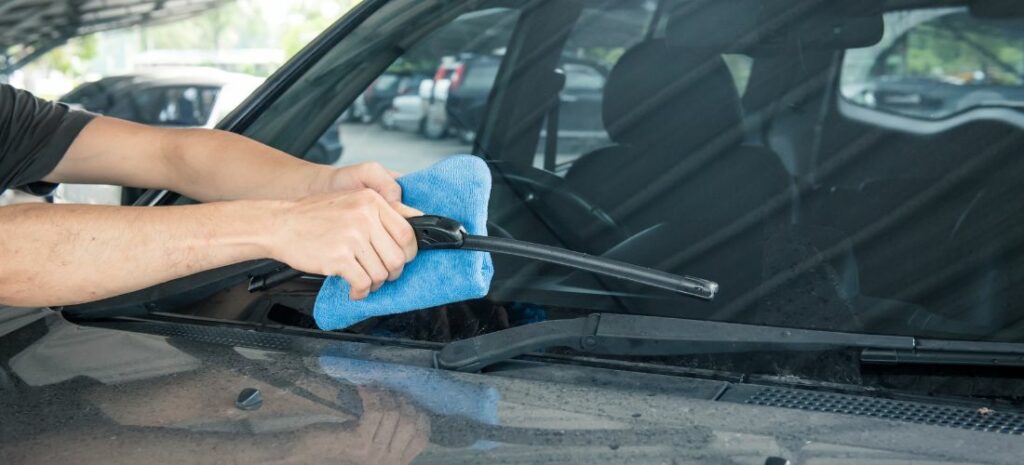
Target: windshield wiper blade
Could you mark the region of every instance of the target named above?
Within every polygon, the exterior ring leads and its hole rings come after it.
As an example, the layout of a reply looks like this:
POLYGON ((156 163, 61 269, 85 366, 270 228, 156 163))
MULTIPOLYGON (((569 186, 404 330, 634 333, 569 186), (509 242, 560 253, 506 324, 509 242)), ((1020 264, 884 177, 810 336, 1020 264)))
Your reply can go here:
POLYGON ((749 324, 638 315, 599 313, 573 319, 553 320, 511 328, 449 343, 435 355, 436 367, 450 370, 473 372, 502 361, 553 347, 564 347, 583 353, 613 355, 656 356, 767 351, 789 352, 796 351, 819 351, 848 348, 862 349, 861 362, 868 364, 898 364, 1024 366, 1024 343, 924 339, 915 337, 762 326, 749 324))
MULTIPOLYGON (((679 275, 606 258, 554 247, 510 239, 468 234, 461 224, 450 218, 429 215, 408 219, 416 234, 419 250, 456 249, 478 251, 517 256, 565 266, 663 289, 706 300, 712 300, 718 291, 718 283, 704 279, 679 275)), ((267 289, 302 276, 302 272, 289 268, 285 268, 265 275, 254 276, 250 282, 249 291, 253 292, 267 289)))

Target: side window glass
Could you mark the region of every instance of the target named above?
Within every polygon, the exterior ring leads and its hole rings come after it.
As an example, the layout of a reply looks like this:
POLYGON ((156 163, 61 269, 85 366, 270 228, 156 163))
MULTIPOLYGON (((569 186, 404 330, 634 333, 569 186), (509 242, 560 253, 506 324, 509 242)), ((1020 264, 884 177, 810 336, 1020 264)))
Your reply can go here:
POLYGON ((163 92, 163 103, 156 115, 156 124, 171 126, 201 126, 205 125, 212 109, 212 103, 218 93, 216 89, 190 86, 186 87, 176 87, 166 88, 163 92))
POLYGON ((131 121, 139 122, 139 117, 136 110, 136 104, 134 96, 132 93, 123 92, 115 95, 112 99, 114 103, 106 113, 106 115, 131 121))
POLYGON ((464 14, 428 34, 409 47, 382 72, 373 81, 320 137, 304 158, 314 162, 341 165, 375 161, 402 172, 409 172, 424 168, 449 155, 472 152, 472 145, 482 122, 490 93, 518 15, 518 9, 491 8, 464 14), (482 40, 468 40, 475 36, 482 40))
POLYGON ((165 104, 164 96, 164 90, 160 88, 139 88, 128 90, 115 97, 115 103, 107 115, 145 124, 160 124, 159 116, 165 104))
POLYGON ((847 51, 841 77, 843 99, 859 105, 915 118, 934 120, 941 119, 976 108, 993 107, 1020 108, 1024 101, 1024 43, 1019 32, 1024 26, 1024 21, 1017 19, 992 20, 973 17, 964 8, 887 13, 885 17, 886 30, 883 40, 875 46, 847 51))
POLYGON ((162 125, 186 126, 191 122, 195 120, 195 88, 168 88, 163 91, 164 101, 157 115, 156 121, 162 125))

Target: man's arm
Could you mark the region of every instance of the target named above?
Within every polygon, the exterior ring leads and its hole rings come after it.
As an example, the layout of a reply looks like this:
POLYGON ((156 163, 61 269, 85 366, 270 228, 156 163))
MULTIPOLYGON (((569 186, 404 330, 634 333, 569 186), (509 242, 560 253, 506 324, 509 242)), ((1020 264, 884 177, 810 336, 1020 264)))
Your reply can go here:
POLYGON ((35 204, 0 207, 0 269, 0 304, 14 306, 53 306, 74 304, 118 295, 205 270, 253 259, 274 258, 306 272, 341 276, 352 285, 351 297, 358 300, 389 279, 396 279, 404 266, 416 254, 415 237, 404 216, 416 216, 419 212, 396 203, 390 204, 372 189, 338 192, 308 197, 295 201, 254 200, 159 208, 35 204))
POLYGON ((324 192, 370 188, 380 192, 389 202, 401 201, 400 189, 393 176, 378 164, 370 163, 340 169, 308 162, 239 135, 219 130, 157 128, 108 117, 97 117, 86 126, 71 145, 63 159, 44 180, 52 182, 110 184, 137 187, 169 189, 201 201, 248 199, 293 199, 324 192))

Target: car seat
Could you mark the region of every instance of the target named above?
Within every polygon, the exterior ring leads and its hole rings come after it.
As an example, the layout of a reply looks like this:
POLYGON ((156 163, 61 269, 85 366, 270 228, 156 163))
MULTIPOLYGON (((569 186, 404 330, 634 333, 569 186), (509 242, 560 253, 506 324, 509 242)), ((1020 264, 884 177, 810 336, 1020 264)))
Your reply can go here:
MULTIPOLYGON (((645 231, 645 240, 629 241, 607 252, 623 260, 715 280, 722 284, 722 296, 713 303, 697 305, 704 312, 725 304, 756 287, 763 280, 764 243, 769 232, 788 220, 791 178, 777 157, 768 149, 744 145, 743 120, 738 91, 722 57, 704 50, 672 48, 662 40, 649 40, 629 49, 611 71, 604 91, 603 120, 613 145, 581 156, 567 172, 566 179, 572 188, 607 211, 620 225, 633 232, 645 231), (649 228, 657 225, 667 226, 654 231, 649 228)), ((621 283, 608 283, 606 287, 621 288, 621 283)))
POLYGON ((602 115, 607 132, 614 144, 583 155, 571 166, 565 179, 572 188, 610 213, 613 218, 628 228, 636 230, 667 221, 695 216, 716 224, 728 222, 758 208, 769 198, 791 186, 789 176, 775 155, 765 149, 743 146, 742 114, 738 92, 728 68, 719 55, 694 50, 669 48, 663 39, 641 42, 626 52, 611 71, 604 92, 602 115))

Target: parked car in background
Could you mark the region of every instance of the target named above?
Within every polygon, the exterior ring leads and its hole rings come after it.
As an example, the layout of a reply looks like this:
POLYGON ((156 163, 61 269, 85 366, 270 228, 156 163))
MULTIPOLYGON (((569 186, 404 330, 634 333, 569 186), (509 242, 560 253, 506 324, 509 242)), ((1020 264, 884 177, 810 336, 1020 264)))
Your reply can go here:
POLYGON ((224 73, 196 76, 154 77, 116 88, 110 97, 113 103, 106 111, 106 115, 151 125, 186 127, 211 127, 260 85, 263 79, 242 74, 224 73))
POLYGON ((422 127, 422 134, 429 139, 438 139, 448 136, 450 129, 446 104, 450 89, 453 83, 457 83, 462 79, 464 69, 454 57, 448 56, 443 58, 432 79, 424 80, 419 84, 419 95, 422 100, 424 119, 422 127))
POLYGON ((452 131, 465 143, 472 143, 475 138, 480 125, 490 92, 501 62, 501 56, 485 55, 464 55, 455 67, 453 74, 458 77, 449 86, 447 98, 445 103, 448 122, 452 131))
MULTIPOLYGON (((559 70, 566 77, 559 95, 558 109, 548 108, 548 114, 557 109, 560 124, 558 135, 560 144, 582 145, 586 146, 593 145, 593 139, 607 140, 601 119, 602 94, 607 74, 598 64, 572 58, 564 58, 559 70)), ((455 67, 454 77, 447 93, 446 103, 447 121, 451 132, 455 133, 464 143, 471 144, 475 139, 483 119, 490 93, 501 62, 501 56, 491 55, 464 55, 455 67)))
MULTIPOLYGON (((264 81, 260 77, 205 68, 192 69, 181 68, 161 72, 155 71, 105 78, 78 87, 59 100, 97 113, 145 124, 170 127, 200 127, 211 128, 249 95, 264 81)), ((142 190, 116 186, 63 184, 54 193, 54 201, 62 203, 131 204, 142 190)), ((306 158, 317 163, 332 164, 340 158, 342 147, 339 125, 335 124, 310 150, 306 158)))
POLYGON ((398 130, 422 133, 425 122, 425 111, 424 100, 419 94, 414 95, 404 95, 396 97, 392 100, 390 107, 385 110, 380 119, 380 124, 384 129, 393 130, 398 130))
POLYGON ((139 80, 148 78, 148 74, 125 74, 105 77, 94 81, 88 82, 80 85, 67 94, 60 98, 61 102, 89 111, 97 113, 105 113, 113 103, 112 95, 118 87, 139 80))
POLYGON ((391 107, 392 100, 399 96, 409 95, 417 93, 420 82, 428 76, 422 74, 405 72, 389 72, 380 76, 361 96, 365 110, 358 116, 361 122, 368 124, 378 121, 385 111, 391 107))

